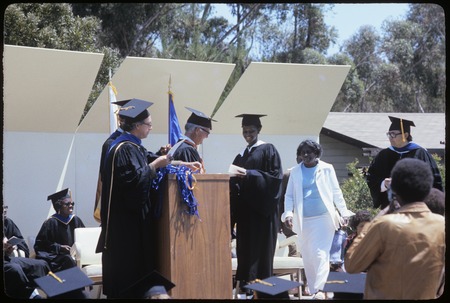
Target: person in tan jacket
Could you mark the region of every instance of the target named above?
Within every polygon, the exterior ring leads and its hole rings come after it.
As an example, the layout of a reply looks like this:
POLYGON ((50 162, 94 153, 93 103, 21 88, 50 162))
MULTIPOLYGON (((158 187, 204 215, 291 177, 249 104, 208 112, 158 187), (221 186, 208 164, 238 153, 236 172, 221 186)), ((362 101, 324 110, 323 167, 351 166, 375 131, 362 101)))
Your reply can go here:
POLYGON ((396 163, 391 173, 391 179, 392 201, 397 201, 401 207, 392 213, 380 216, 365 225, 362 231, 347 250, 345 257, 345 268, 348 273, 357 273, 367 271, 364 299, 374 300, 385 299, 399 299, 408 300, 435 299, 444 273, 445 259, 445 220, 443 216, 432 213, 423 201, 432 188, 433 176, 429 166, 421 160, 406 158, 396 163))

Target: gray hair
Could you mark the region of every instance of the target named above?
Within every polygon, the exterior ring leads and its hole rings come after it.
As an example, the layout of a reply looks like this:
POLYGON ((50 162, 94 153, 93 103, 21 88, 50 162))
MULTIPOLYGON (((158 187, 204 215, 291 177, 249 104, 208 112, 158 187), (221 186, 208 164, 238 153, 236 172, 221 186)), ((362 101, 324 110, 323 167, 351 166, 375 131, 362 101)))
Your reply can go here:
POLYGON ((187 132, 192 131, 196 128, 201 126, 188 122, 185 125, 185 131, 187 132))

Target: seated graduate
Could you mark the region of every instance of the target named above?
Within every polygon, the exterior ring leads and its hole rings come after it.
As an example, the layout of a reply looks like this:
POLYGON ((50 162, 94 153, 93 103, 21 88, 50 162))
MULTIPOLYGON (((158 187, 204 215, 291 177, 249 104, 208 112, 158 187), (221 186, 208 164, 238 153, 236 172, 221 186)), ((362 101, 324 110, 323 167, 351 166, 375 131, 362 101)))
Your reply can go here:
POLYGON ((34 249, 36 253, 36 259, 43 259, 49 264, 52 271, 55 272, 76 266, 76 261, 70 254, 74 241, 74 232, 75 228, 85 227, 83 221, 73 213, 75 201, 73 201, 70 189, 67 188, 58 192, 48 196, 47 200, 51 200, 56 213, 54 214, 43 223, 35 241, 34 249))
POLYGON ((19 299, 39 298, 39 294, 36 290, 36 285, 33 279, 44 276, 48 273, 50 269, 46 261, 33 259, 29 258, 29 249, 19 229, 12 219, 6 217, 7 206, 3 206, 3 235, 3 260, 4 278, 5 292, 8 297, 19 299))

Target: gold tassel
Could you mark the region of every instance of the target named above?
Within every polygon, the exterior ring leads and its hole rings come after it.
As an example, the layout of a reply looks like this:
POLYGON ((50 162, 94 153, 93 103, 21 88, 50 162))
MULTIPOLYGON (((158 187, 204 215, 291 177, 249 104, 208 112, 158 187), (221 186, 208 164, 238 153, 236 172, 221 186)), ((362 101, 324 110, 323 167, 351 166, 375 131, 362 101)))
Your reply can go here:
POLYGON ((400 120, 400 124, 402 136, 402 141, 404 142, 406 141, 404 131, 403 123, 401 117, 400 120))

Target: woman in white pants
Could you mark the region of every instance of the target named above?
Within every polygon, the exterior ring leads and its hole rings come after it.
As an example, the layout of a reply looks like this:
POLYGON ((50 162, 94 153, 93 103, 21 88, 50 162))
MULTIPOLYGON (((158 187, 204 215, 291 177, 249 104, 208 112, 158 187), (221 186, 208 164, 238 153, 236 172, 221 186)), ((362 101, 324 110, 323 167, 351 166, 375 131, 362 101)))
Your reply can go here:
POLYGON ((281 217, 282 221, 295 232, 299 235, 298 240, 298 246, 304 262, 305 273, 310 292, 317 299, 326 299, 325 295, 322 291, 327 280, 330 268, 330 250, 335 231, 339 229, 340 224, 344 223, 339 220, 340 215, 345 221, 355 213, 348 210, 339 185, 333 165, 319 160, 322 153, 322 147, 318 143, 311 140, 301 142, 296 152, 301 158, 301 162, 292 169, 286 191, 284 205, 285 210, 281 217), (336 208, 339 212, 339 217, 336 212, 336 208))

